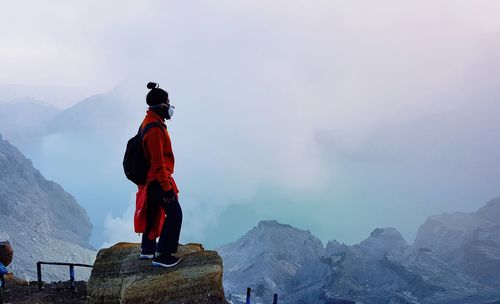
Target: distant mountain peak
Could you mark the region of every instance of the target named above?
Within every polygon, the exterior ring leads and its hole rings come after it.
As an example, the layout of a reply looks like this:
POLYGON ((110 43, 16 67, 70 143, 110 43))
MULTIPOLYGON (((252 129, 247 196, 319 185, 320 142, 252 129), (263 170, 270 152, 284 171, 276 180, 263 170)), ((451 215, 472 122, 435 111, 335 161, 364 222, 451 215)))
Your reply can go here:
POLYGON ((388 228, 377 228, 371 233, 369 238, 363 241, 359 245, 355 245, 362 249, 369 258, 379 259, 385 254, 391 250, 394 249, 407 247, 408 245, 406 241, 398 230, 389 226, 388 228))
POLYGON ((8 105, 34 105, 53 109, 59 111, 60 111, 60 108, 46 101, 27 96, 25 97, 12 99, 7 101, 2 102, 3 104, 8 105))
POLYGON ((385 228, 377 228, 372 231, 370 235, 370 238, 389 237, 392 237, 400 239, 404 239, 403 238, 401 234, 396 228, 391 227, 387 227, 385 228))
POLYGON ((372 231, 367 239, 360 243, 361 244, 374 241, 378 242, 382 240, 389 241, 390 241, 395 244, 402 244, 407 245, 406 241, 399 231, 395 228, 391 227, 388 227, 384 228, 377 228, 372 231))
POLYGON ((261 220, 258 224, 257 228, 289 228, 294 229, 291 225, 279 223, 278 221, 274 220, 261 220))
MULTIPOLYGON (((299 276, 305 272, 320 270, 323 264, 319 258, 324 255, 324 249, 320 240, 308 231, 299 229, 287 224, 282 224, 275 220, 263 220, 235 242, 223 246, 217 249, 219 253, 224 259, 224 279, 234 282, 232 290, 238 292, 243 291, 249 286, 254 287, 256 297, 266 296, 257 290, 271 290, 275 293, 282 294, 291 280, 300 280, 299 276)), ((256 300, 256 302, 268 302, 267 297, 266 300, 256 300)))
POLYGON ((476 212, 479 217, 488 221, 500 224, 500 198, 496 198, 491 200, 485 205, 482 207, 476 212))

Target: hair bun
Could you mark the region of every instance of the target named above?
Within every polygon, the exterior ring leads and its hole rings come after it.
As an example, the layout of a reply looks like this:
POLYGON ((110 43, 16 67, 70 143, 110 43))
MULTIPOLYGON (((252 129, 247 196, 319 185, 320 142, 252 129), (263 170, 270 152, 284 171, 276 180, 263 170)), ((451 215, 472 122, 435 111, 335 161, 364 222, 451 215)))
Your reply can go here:
POLYGON ((159 86, 158 83, 150 82, 147 84, 147 88, 149 89, 153 89, 158 87, 159 86))

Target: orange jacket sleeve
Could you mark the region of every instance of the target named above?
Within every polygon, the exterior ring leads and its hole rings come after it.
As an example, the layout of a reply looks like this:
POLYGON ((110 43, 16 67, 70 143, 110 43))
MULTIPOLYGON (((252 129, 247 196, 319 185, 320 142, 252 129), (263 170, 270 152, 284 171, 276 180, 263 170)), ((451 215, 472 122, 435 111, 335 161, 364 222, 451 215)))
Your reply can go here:
POLYGON ((155 179, 158 180, 164 191, 168 191, 173 188, 171 184, 170 179, 171 174, 166 170, 164 159, 164 152, 163 150, 165 142, 169 138, 165 134, 163 129, 156 127, 149 130, 145 136, 144 141, 145 139, 146 148, 149 153, 150 161, 150 170, 154 175, 155 179))

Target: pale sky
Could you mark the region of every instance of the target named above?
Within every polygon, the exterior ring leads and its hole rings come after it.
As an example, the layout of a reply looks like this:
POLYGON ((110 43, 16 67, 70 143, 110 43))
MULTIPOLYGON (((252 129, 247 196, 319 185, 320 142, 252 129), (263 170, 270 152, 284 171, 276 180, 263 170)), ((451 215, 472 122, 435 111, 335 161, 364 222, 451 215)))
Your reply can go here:
MULTIPOLYGON (((1 1, 0 21, 2 42, 0 53, 0 83, 58 84, 109 89, 125 76, 148 65, 154 69, 154 61, 166 62, 168 57, 183 51, 195 52, 206 47, 213 50, 213 44, 218 44, 217 51, 223 54, 232 49, 248 48, 249 60, 257 59, 260 52, 264 57, 268 48, 286 47, 286 55, 292 55, 295 49, 311 52, 324 52, 313 59, 317 62, 327 60, 326 65, 331 64, 335 57, 347 56, 340 51, 352 51, 359 40, 376 45, 382 44, 387 51, 402 51, 410 47, 399 43, 421 43, 416 53, 433 47, 432 43, 458 43, 460 37, 484 33, 497 33, 500 28, 500 3, 495 0, 416 1, 271 1, 168 1, 73 1, 1 1), (348 45, 337 50, 338 42, 348 45), (445 35, 450 41, 443 41, 445 35), (391 35, 394 40, 387 40, 391 35)), ((406 56, 412 51, 406 50, 406 56)))
MULTIPOLYGON (((0 84, 56 85, 91 88, 97 92, 106 92, 121 83, 137 79, 142 87, 146 80, 156 80, 168 88, 180 106, 176 129, 179 162, 190 168, 195 164, 216 173, 214 179, 188 195, 197 207, 203 206, 204 195, 217 204, 192 217, 203 223, 193 231, 185 230, 189 237, 208 237, 211 244, 219 244, 239 235, 261 218, 274 218, 311 231, 325 240, 336 238, 347 243, 359 241, 377 226, 396 226, 410 241, 427 215, 448 211, 471 211, 495 196, 500 196, 499 175, 484 168, 500 169, 496 160, 500 147, 494 137, 488 137, 492 113, 498 113, 500 58, 500 1, 385 1, 228 1, 0 1, 0 84), (248 216, 230 235, 217 239, 224 226, 236 224, 226 218, 248 216), (196 129, 197 125, 210 126, 205 129, 196 129), (463 148, 464 143, 478 148, 463 148)), ((186 188, 190 186, 189 172, 180 167, 180 177, 186 188)), ((109 212, 117 219, 127 210, 123 209, 109 212)))

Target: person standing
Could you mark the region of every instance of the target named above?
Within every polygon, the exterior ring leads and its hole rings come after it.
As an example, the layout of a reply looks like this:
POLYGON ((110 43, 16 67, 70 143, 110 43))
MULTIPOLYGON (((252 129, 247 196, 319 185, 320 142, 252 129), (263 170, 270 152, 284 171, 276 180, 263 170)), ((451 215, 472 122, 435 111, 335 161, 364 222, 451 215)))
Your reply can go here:
POLYGON ((159 87, 157 83, 149 82, 146 87, 150 90, 145 100, 149 106, 139 132, 143 133, 142 142, 145 156, 150 165, 145 185, 139 185, 136 197, 136 208, 134 216, 135 231, 142 234, 140 259, 152 259, 152 265, 156 267, 172 267, 178 264, 181 259, 173 255, 177 251, 182 222, 182 211, 178 198, 179 191, 172 175, 174 171, 174 156, 170 138, 165 121, 170 120, 173 114, 174 107, 170 105, 170 101, 167 92, 159 87), (159 237, 158 245, 155 241, 159 237))

